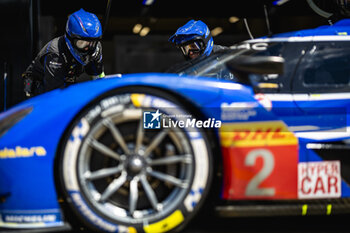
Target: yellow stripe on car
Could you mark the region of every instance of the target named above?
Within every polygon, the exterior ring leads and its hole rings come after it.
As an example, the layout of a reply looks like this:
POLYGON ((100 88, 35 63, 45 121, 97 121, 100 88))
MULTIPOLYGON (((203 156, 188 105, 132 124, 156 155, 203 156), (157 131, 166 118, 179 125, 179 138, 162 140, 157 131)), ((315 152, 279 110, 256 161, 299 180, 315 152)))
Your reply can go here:
POLYGON ((274 83, 259 83, 258 86, 260 88, 271 88, 275 89, 279 87, 278 84, 274 83))
POLYGON ((302 207, 302 216, 305 216, 307 213, 308 205, 306 204, 305 203, 302 207))
POLYGON ((327 205, 327 210, 326 214, 329 215, 331 214, 332 209, 332 205, 330 204, 327 205))

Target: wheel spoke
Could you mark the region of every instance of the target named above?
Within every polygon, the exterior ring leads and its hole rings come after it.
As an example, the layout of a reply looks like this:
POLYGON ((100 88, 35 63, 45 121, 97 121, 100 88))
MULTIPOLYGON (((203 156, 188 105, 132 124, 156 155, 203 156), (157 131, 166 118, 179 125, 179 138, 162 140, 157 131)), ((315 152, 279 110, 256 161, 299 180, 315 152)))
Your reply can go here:
POLYGON ((188 182, 182 180, 170 175, 155 171, 147 171, 148 174, 156 178, 165 182, 168 182, 176 186, 183 188, 187 188, 188 186, 188 182))
POLYGON ((118 129, 115 125, 111 120, 110 118, 106 118, 103 122, 103 123, 111 132, 115 140, 121 147, 126 154, 129 155, 131 154, 130 151, 127 146, 123 138, 123 137, 118 129))
POLYGON ((141 119, 138 126, 137 134, 136 138, 135 153, 138 153, 138 151, 142 145, 143 138, 144 134, 143 125, 143 120, 141 117, 141 119))
POLYGON ((150 144, 146 149, 144 155, 145 157, 149 156, 149 155, 162 141, 168 133, 169 131, 168 129, 164 129, 159 133, 158 133, 150 144))
POLYGON ((134 178, 134 179, 130 181, 130 187, 129 204, 129 210, 131 215, 133 215, 133 214, 136 209, 138 198, 138 182, 139 182, 138 178, 134 178))
POLYGON ((101 169, 93 172, 87 172, 84 176, 85 179, 90 180, 94 180, 107 177, 111 175, 116 174, 122 171, 123 169, 123 167, 122 166, 119 166, 115 167, 101 169))
POLYGON ((158 201, 156 195, 151 186, 147 180, 145 176, 141 176, 140 180, 146 194, 152 206, 155 210, 159 211, 158 205, 158 201))
POLYGON ((119 177, 115 179, 111 182, 103 193, 98 201, 100 202, 104 202, 113 194, 124 184, 127 179, 127 175, 126 172, 123 172, 120 177, 119 177))
POLYGON ((157 159, 152 160, 150 163, 151 166, 158 165, 165 165, 177 163, 188 163, 188 164, 192 163, 191 155, 189 154, 185 154, 187 155, 178 155, 168 156, 163 158, 157 159))
POLYGON ((119 161, 120 161, 120 155, 116 152, 112 150, 103 144, 92 138, 90 138, 87 142, 91 147, 97 150, 103 154, 110 157, 115 159, 119 161))

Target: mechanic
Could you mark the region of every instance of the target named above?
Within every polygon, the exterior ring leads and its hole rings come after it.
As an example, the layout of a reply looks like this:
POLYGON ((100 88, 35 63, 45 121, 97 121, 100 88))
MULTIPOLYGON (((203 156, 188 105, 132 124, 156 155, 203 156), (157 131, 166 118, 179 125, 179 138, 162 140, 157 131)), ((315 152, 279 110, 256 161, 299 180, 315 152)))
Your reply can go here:
POLYGON ((32 97, 51 90, 64 87, 77 82, 77 78, 84 72, 91 76, 95 79, 104 77, 102 57, 102 46, 100 41, 102 37, 102 30, 100 21, 95 14, 86 12, 83 8, 69 15, 66 25, 65 34, 50 41, 44 46, 22 75, 24 82, 24 91, 27 97, 32 97))
POLYGON ((196 21, 194 20, 190 20, 184 25, 177 29, 176 33, 169 38, 169 41, 173 43, 180 48, 186 60, 191 60, 203 56, 208 56, 212 53, 220 50, 227 49, 227 47, 219 45, 215 45, 209 29, 205 23, 200 20, 196 21))

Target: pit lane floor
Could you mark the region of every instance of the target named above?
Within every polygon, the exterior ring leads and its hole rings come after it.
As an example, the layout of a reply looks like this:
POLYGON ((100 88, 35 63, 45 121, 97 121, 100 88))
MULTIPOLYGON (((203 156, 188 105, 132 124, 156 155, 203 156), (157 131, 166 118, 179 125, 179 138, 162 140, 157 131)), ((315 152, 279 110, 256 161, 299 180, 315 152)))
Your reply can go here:
MULTIPOLYGON (((349 223, 350 215, 335 215, 333 216, 320 216, 276 217, 240 218, 221 218, 217 217, 205 218, 198 218, 193 220, 181 233, 259 233, 326 233, 346 233, 350 232, 350 225, 349 223)), ((81 227, 81 229, 77 231, 70 230, 53 232, 56 233, 93 233, 90 231, 81 227)), ((10 231, 13 232, 24 233, 24 231, 10 231)), ((9 231, 5 232, 9 233, 9 231)))

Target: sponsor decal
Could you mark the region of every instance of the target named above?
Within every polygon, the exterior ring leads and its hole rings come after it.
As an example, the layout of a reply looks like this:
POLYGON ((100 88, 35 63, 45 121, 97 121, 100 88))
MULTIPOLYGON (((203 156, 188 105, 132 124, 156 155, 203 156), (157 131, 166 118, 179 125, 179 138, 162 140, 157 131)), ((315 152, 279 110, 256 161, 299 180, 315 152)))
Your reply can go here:
POLYGON ((204 190, 203 186, 202 188, 192 189, 190 190, 189 194, 186 198, 184 204, 188 211, 193 211, 194 207, 197 205, 199 200, 200 200, 204 190))
POLYGON ((263 51, 267 49, 268 44, 263 42, 259 42, 257 43, 243 43, 231 46, 230 48, 233 49, 243 49, 254 50, 263 51))
POLYGON ((2 149, 0 149, 0 159, 15 158, 26 158, 36 156, 40 157, 45 156, 46 156, 47 153, 44 147, 41 146, 31 147, 30 148, 26 147, 17 146, 13 149, 14 148, 8 148, 6 147, 2 149))
POLYGON ((130 103, 130 95, 127 94, 123 95, 113 96, 103 100, 97 105, 89 111, 85 118, 90 124, 94 119, 101 114, 103 116, 101 117, 106 117, 108 115, 108 111, 117 110, 121 110, 121 107, 126 104, 130 103))
POLYGON ((76 177, 76 167, 78 152, 81 145, 82 140, 89 131, 90 130, 90 126, 87 119, 86 118, 82 118, 78 125, 74 128, 67 143, 64 156, 63 166, 65 170, 63 174, 66 185, 68 190, 71 191, 79 190, 79 186, 76 177))
POLYGON ((63 64, 55 61, 50 60, 52 61, 49 62, 49 66, 52 68, 56 69, 61 68, 62 65, 63 64))
POLYGON ((104 220, 96 215, 85 203, 82 198, 80 194, 76 192, 77 193, 72 193, 71 196, 74 203, 82 214, 87 218, 95 225, 106 231, 111 232, 116 232, 118 228, 117 226, 109 223, 104 220))
POLYGON ((251 102, 241 102, 225 103, 225 102, 221 104, 221 120, 225 121, 230 120, 247 120, 251 117, 253 117, 257 115, 257 111, 255 109, 258 105, 257 103, 251 102))
POLYGON ((2 216, 3 222, 12 223, 38 223, 45 222, 43 223, 51 222, 55 222, 57 219, 57 215, 55 214, 3 214, 2 216))
POLYGON ((321 162, 302 162, 298 164, 298 198, 302 199, 321 198, 339 198, 341 195, 341 184, 340 165, 340 161, 323 161, 321 162))
POLYGON ((61 211, 58 209, 39 209, 35 210, 2 210, 0 216, 0 227, 12 228, 16 228, 20 227, 29 228, 49 226, 58 226, 63 224, 61 217, 61 211))
MULTIPOLYGON (((204 141, 202 137, 198 137, 195 139, 191 139, 191 143, 194 153, 196 164, 195 174, 190 193, 188 195, 184 200, 184 204, 188 212, 192 212, 199 201, 201 200, 204 188, 206 187, 206 183, 209 175, 208 170, 209 172, 209 161, 207 156, 208 152, 204 141)), ((190 132, 193 133, 195 132, 190 132)))
POLYGON ((298 143, 297 139, 292 132, 289 131, 287 127, 283 122, 279 121, 265 121, 261 122, 237 123, 223 124, 220 130, 221 144, 224 147, 232 147, 261 146, 286 145, 294 145, 298 143))

